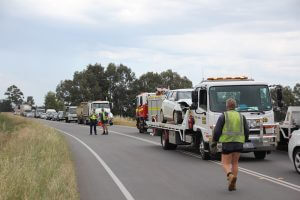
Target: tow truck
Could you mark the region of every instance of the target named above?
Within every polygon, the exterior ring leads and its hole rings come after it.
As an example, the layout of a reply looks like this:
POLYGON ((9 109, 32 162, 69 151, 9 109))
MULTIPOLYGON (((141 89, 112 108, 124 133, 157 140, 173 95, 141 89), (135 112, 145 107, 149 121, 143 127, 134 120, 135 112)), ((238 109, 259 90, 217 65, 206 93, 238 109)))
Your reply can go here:
MULTIPOLYGON (((159 106, 164 99, 164 95, 158 96, 148 96, 148 114, 146 122, 147 128, 151 129, 156 133, 161 135, 161 140, 162 148, 166 150, 171 149, 175 149, 179 145, 188 145, 197 150, 200 154, 203 160, 208 160, 212 156, 210 148, 212 141, 212 137, 215 125, 220 115, 226 111, 226 99, 233 98, 237 101, 237 106, 236 110, 241 113, 246 117, 250 132, 249 139, 244 145, 244 153, 253 152, 256 159, 264 159, 268 153, 276 149, 277 143, 277 137, 279 133, 279 123, 274 123, 274 113, 268 84, 263 82, 259 82, 244 76, 238 77, 229 77, 209 78, 194 87, 192 94, 192 106, 182 108, 184 118, 182 124, 175 124, 171 122, 162 123, 160 119, 160 111, 159 106)), ((278 90, 277 95, 278 105, 281 105, 282 95, 281 90, 278 90)), ((221 151, 221 142, 217 145, 219 153, 221 151)))
POLYGON ((289 106, 284 121, 280 123, 280 134, 278 137, 278 143, 282 148, 282 146, 286 146, 288 143, 289 139, 294 131, 299 129, 300 127, 300 106, 289 106))

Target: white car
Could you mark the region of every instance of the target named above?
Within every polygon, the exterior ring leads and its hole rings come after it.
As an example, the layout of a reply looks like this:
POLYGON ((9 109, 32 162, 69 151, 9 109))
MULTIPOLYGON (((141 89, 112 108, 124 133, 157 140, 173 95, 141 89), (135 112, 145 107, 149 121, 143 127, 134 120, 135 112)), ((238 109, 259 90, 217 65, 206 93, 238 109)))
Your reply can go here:
POLYGON ((173 90, 169 91, 166 95, 166 97, 162 103, 160 114, 160 121, 163 122, 170 120, 175 122, 175 124, 181 124, 183 120, 183 108, 191 106, 192 102, 191 96, 193 89, 176 89, 178 90, 173 90))
POLYGON ((300 130, 296 130, 295 132, 294 130, 289 141, 288 148, 288 152, 290 160, 292 161, 297 172, 300 174, 300 130))
POLYGON ((46 113, 41 113, 40 116, 41 119, 46 119, 46 113))

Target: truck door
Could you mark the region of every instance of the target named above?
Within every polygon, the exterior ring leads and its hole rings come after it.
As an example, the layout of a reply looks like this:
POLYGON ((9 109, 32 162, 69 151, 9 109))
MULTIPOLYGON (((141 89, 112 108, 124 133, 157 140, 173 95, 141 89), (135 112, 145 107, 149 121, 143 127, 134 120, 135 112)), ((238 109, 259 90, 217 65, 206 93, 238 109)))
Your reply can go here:
POLYGON ((207 99, 207 90, 205 89, 200 89, 199 96, 199 107, 200 113, 199 115, 200 119, 200 124, 203 135, 204 134, 208 133, 208 129, 209 125, 208 120, 209 116, 207 111, 208 107, 207 109, 208 104, 207 99))

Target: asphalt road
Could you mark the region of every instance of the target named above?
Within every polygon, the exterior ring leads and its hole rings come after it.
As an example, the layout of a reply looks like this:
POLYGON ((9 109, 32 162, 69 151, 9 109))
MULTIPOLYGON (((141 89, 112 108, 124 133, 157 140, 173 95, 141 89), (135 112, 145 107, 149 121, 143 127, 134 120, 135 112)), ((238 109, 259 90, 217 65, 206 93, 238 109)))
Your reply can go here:
POLYGON ((227 200, 241 199, 246 200, 257 200, 261 199, 268 200, 300 200, 300 175, 296 173, 291 162, 289 161, 287 152, 281 152, 277 151, 267 156, 265 160, 259 161, 255 160, 252 154, 242 154, 240 165, 240 171, 237 184, 237 191, 229 192, 227 189, 227 182, 223 171, 218 161, 205 161, 201 160, 200 156, 187 150, 186 148, 179 148, 175 151, 170 150, 166 151, 160 147, 160 137, 153 137, 147 134, 140 134, 135 128, 119 126, 115 126, 109 127, 110 135, 99 135, 103 132, 98 127, 98 135, 89 135, 89 127, 73 123, 55 122, 43 120, 38 120, 41 122, 59 130, 65 135, 70 146, 75 164, 80 195, 81 199, 86 200, 92 199, 111 200, 127 199, 146 200, 214 200, 218 199, 227 200))

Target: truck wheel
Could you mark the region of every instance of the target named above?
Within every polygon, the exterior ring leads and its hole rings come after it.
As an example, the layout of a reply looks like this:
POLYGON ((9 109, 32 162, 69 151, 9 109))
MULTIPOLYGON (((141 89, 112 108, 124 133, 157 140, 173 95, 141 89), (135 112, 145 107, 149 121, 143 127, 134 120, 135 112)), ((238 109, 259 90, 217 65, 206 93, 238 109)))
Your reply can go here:
POLYGON ((202 138, 201 137, 201 141, 199 147, 199 151, 201 156, 203 160, 209 160, 210 158, 210 153, 207 147, 209 145, 206 145, 206 144, 202 138))
POLYGON ((266 155, 266 151, 256 151, 255 150, 254 155, 257 160, 261 160, 265 159, 266 155))
POLYGON ((160 122, 165 123, 166 123, 167 120, 164 118, 164 115, 162 109, 160 112, 160 122))
POLYGON ((176 149, 177 145, 169 143, 169 132, 167 130, 163 130, 161 137, 161 141, 162 147, 164 150, 172 150, 176 149))
POLYGON ((173 119, 176 125, 177 124, 181 124, 183 120, 182 117, 182 113, 179 111, 174 111, 173 115, 173 119))
POLYGON ((296 171, 300 174, 300 149, 296 149, 293 154, 293 160, 296 171))

